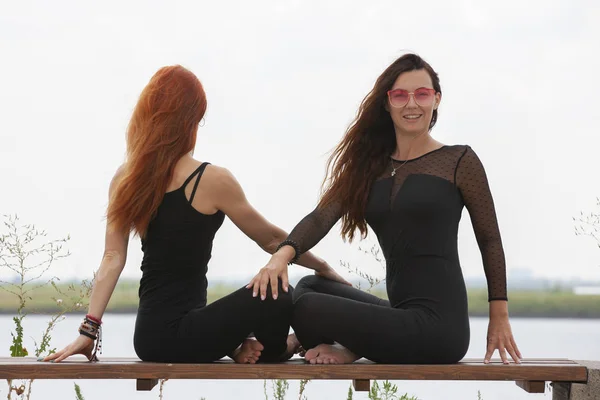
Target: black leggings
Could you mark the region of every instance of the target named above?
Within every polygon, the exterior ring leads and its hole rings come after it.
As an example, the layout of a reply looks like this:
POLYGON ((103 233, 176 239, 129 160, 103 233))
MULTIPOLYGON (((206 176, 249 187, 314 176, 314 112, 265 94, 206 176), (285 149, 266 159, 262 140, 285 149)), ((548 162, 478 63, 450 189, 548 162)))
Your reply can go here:
POLYGON ((330 344, 337 342, 357 355, 376 362, 396 364, 409 363, 454 363, 462 358, 466 349, 454 343, 451 332, 440 318, 432 317, 421 310, 411 309, 392 308, 388 301, 346 285, 313 275, 302 278, 297 285, 293 295, 294 301, 294 315, 292 325, 302 346, 307 350, 323 343, 330 344))
POLYGON ((270 286, 267 295, 267 299, 263 301, 258 297, 252 297, 252 290, 244 287, 206 306, 194 309, 177 318, 177 310, 158 312, 154 310, 138 310, 134 338, 134 347, 139 358, 145 361, 180 363, 187 362, 193 363, 212 362, 230 354, 252 333, 264 347, 258 362, 273 362, 280 361, 287 348, 287 341, 292 315, 292 295, 293 289, 290 285, 288 293, 284 292, 280 280, 277 300, 272 299, 270 286))

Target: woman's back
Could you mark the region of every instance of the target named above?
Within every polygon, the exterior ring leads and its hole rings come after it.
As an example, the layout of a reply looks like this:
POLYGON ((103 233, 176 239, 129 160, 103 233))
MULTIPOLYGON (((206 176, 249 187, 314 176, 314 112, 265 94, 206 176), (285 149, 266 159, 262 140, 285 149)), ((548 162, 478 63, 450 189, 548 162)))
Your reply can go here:
MULTIPOLYGON (((218 210, 212 214, 204 214, 192 206, 193 199, 199 194, 198 185, 208 163, 203 163, 176 189, 165 193, 163 200, 150 224, 146 235, 142 242, 143 260, 141 266, 143 274, 139 288, 140 309, 165 310, 186 312, 193 308, 206 305, 207 278, 206 280, 207 265, 211 257, 213 238, 224 221, 224 213, 218 210)), ((176 167, 175 176, 180 172, 176 167)))
MULTIPOLYGON (((195 75, 181 66, 169 66, 158 70, 140 95, 127 129, 127 162, 119 168, 110 184, 104 253, 90 299, 89 312, 79 330, 80 336, 70 345, 46 359, 60 361, 73 354, 84 354, 90 360, 94 359, 100 343, 102 317, 126 262, 129 238, 132 231, 141 237, 144 256, 141 268, 143 272, 139 293, 140 301, 134 334, 134 348, 141 360, 169 362, 210 362, 229 354, 238 363, 254 363, 258 360, 275 361, 289 355, 287 339, 291 319, 292 299, 287 284, 287 274, 273 275, 274 285, 261 281, 261 297, 244 287, 210 304, 206 304, 207 264, 211 257, 212 242, 226 215, 241 230, 267 252, 273 253, 288 234, 266 220, 249 204, 239 183, 227 169, 198 163, 191 155, 195 147, 198 128, 206 110, 207 102, 203 87, 195 75), (247 339, 250 333, 254 333, 256 340, 247 339), (268 293, 272 300, 265 300, 268 293)), ((308 254, 303 259, 306 264, 321 271, 326 263, 308 254)), ((270 271, 265 268, 261 269, 261 276, 270 271)))

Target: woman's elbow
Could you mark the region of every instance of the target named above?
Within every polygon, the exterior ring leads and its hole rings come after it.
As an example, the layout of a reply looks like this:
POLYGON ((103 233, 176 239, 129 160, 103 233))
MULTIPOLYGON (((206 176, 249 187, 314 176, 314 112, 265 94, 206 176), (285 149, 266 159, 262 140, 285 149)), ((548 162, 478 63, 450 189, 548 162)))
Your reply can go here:
POLYGON ((266 252, 270 254, 274 254, 276 252, 277 248, 281 242, 282 242, 288 237, 284 234, 274 234, 269 240, 262 243, 259 243, 259 246, 266 252))
POLYGON ((102 262, 101 266, 105 266, 106 268, 113 269, 122 270, 125 264, 126 256, 119 251, 115 250, 105 250, 103 255, 102 262))
POLYGON ((271 241, 267 243, 258 243, 259 247, 264 251, 267 253, 272 254, 274 254, 277 246, 274 241, 271 241))

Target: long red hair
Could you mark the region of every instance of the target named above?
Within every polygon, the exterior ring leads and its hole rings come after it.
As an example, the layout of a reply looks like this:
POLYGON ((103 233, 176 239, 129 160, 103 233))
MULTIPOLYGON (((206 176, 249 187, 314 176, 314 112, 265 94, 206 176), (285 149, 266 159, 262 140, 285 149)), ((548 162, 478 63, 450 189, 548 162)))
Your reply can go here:
MULTIPOLYGON (((339 203, 342 211, 342 238, 352 241, 357 228, 362 238, 366 237, 367 229, 365 214, 368 198, 372 184, 382 173, 396 147, 395 129, 387 108, 387 91, 392 88, 398 76, 405 72, 424 69, 430 75, 435 91, 441 93, 440 81, 437 74, 429 64, 416 54, 405 54, 396 60, 378 77, 373 88, 362 101, 355 119, 328 160, 326 177, 323 183, 323 194, 317 207, 322 208, 333 203, 339 203)), ((429 127, 430 131, 437 122, 438 112, 434 110, 429 127)))
POLYGON ((107 218, 112 228, 125 234, 132 231, 143 238, 163 198, 173 174, 177 161, 194 150, 198 126, 204 115, 207 107, 206 95, 201 83, 193 73, 179 65, 162 67, 156 72, 142 92, 136 105, 127 129, 127 157, 111 196, 107 212, 107 218))

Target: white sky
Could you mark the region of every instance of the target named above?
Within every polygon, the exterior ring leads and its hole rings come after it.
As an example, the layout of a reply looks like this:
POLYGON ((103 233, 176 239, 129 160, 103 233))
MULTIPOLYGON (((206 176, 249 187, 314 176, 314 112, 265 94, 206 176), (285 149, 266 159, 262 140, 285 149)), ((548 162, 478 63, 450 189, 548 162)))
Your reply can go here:
MULTIPOLYGON (((405 50, 420 53, 439 73, 444 94, 434 137, 447 144, 470 144, 484 161, 495 198, 509 268, 530 268, 538 276, 600 279, 600 251, 592 240, 574 236, 573 215, 592 210, 600 193, 597 154, 600 149, 599 75, 600 3, 594 0, 476 1, 277 1, 105 1, 101 3, 38 0, 0 3, 0 214, 19 214, 23 222, 35 223, 55 237, 71 234, 71 255, 53 272, 62 277, 89 277, 98 266, 103 249, 104 215, 110 178, 124 157, 126 124, 139 93, 158 67, 179 63, 196 73, 205 86, 209 103, 205 126, 199 130, 196 157, 229 168, 242 184, 251 203, 270 220, 288 231, 316 205, 327 154, 336 145, 377 76, 405 50)), ((227 221, 216 239, 208 278, 242 279, 260 269, 269 257, 227 221)), ((366 268, 372 261, 341 240, 336 229, 314 249, 334 266, 344 259, 366 268)), ((460 237, 461 260, 466 277, 482 276, 483 270, 468 216, 464 211, 460 237)), ((133 240, 124 276, 138 278, 141 255, 138 240, 133 240)), ((296 275, 309 272, 293 266, 296 275)))

